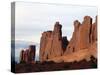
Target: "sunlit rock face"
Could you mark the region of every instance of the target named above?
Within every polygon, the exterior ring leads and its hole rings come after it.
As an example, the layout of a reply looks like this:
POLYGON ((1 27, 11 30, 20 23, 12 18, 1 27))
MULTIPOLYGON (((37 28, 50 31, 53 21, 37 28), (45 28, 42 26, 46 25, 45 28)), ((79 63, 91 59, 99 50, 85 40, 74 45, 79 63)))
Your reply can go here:
POLYGON ((78 47, 79 41, 79 29, 81 25, 79 21, 77 20, 75 21, 74 22, 74 30, 71 40, 70 40, 68 45, 64 54, 65 56, 67 53, 71 53, 76 51, 80 48, 78 47))
POLYGON ((63 52, 62 49, 62 44, 61 46, 62 42, 61 39, 62 41, 62 31, 61 30, 62 26, 58 23, 60 22, 56 22, 55 27, 54 25, 54 30, 52 31, 43 32, 42 35, 40 45, 40 61, 46 61, 46 60, 57 56, 61 56, 63 52))
POLYGON ((42 35, 40 45, 40 61, 46 61, 48 59, 53 58, 58 56, 62 56, 64 52, 63 52, 68 43, 68 41, 66 37, 63 37, 62 39, 62 32, 61 28, 62 30, 62 25, 58 23, 60 22, 56 22, 54 26, 54 27, 53 31, 47 31, 42 33, 42 35), (65 39, 66 43, 65 42, 64 41, 65 39), (63 46, 64 42, 65 44, 65 46, 64 44, 63 46))
POLYGON ((42 33, 42 35, 40 45, 40 61, 48 61, 63 62, 70 62, 79 61, 84 59, 89 60, 91 56, 94 56, 96 59, 97 53, 96 54, 97 50, 96 52, 97 48, 97 16, 95 21, 96 22, 92 23, 92 18, 89 16, 85 16, 82 23, 81 23, 77 20, 74 21, 73 26, 74 24, 74 29, 72 37, 70 41, 68 41, 66 36, 64 37, 62 37, 62 29, 61 31, 62 25, 58 23, 60 22, 56 22, 54 26, 54 30, 52 31, 47 31, 42 33))
POLYGON ((74 30, 73 35, 66 49, 65 56, 68 52, 69 53, 75 52, 75 51, 84 49, 88 48, 91 44, 97 40, 97 27, 96 22, 92 24, 92 18, 89 16, 85 16, 83 21, 82 24, 78 21, 79 20, 74 21, 74 30))

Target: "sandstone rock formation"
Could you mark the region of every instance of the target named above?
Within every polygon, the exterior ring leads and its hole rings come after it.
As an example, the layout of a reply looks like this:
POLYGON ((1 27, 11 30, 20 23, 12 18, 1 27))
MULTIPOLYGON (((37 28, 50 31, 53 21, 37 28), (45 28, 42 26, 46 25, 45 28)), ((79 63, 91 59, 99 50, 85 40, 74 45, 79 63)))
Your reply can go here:
POLYGON ((91 44, 92 43, 94 42, 92 41, 96 41, 97 37, 97 29, 96 25, 97 27, 96 22, 93 24, 92 23, 92 18, 89 16, 85 16, 84 18, 84 22, 83 20, 82 25, 77 19, 74 23, 74 30, 73 35, 66 49, 65 55, 68 53, 76 52, 75 51, 84 49, 88 48, 91 44))
POLYGON ((37 61, 35 62, 35 54, 36 48, 35 50, 35 45, 30 45, 28 49, 22 50, 20 53, 20 62, 28 63, 26 64, 16 64, 15 71, 19 73, 22 72, 31 72, 44 71, 61 70, 82 69, 97 68, 97 16, 94 23, 92 23, 92 18, 89 16, 85 16, 83 22, 81 23, 77 20, 74 21, 74 31, 72 37, 70 41, 68 41, 66 36, 63 36, 62 38, 62 29, 61 31, 62 25, 57 22, 55 23, 53 31, 47 31, 42 33, 42 35, 40 43, 40 61, 37 61), (32 64, 31 63, 36 63, 34 64, 36 65, 32 64))
MULTIPOLYGON (((55 23, 53 31, 47 31, 43 32, 41 37, 40 44, 40 49, 39 56, 40 62, 48 61, 61 62, 70 62, 79 61, 84 59, 89 60, 92 55, 93 57, 97 58, 97 16, 95 21, 96 22, 92 23, 92 18, 89 16, 85 16, 83 22, 81 23, 77 20, 74 21, 74 31, 72 37, 70 41, 68 41, 66 36, 63 36, 62 38, 62 25, 57 22, 55 23)), ((35 58, 35 47, 36 46, 32 45, 28 48, 30 49, 23 50, 21 51, 20 55, 21 63, 22 61, 27 62, 34 62, 35 58)))
POLYGON ((76 51, 77 52, 70 53, 59 57, 51 58, 53 59, 48 59, 48 61, 53 61, 57 63, 66 62, 73 62, 77 61, 78 62, 84 59, 87 61, 90 61, 91 56, 92 56, 97 59, 97 42, 94 42, 89 48, 76 51))
POLYGON ((23 50, 21 51, 20 56, 20 62, 30 63, 34 63, 35 59, 35 52, 36 50, 35 45, 31 45, 30 44, 29 49, 23 50))
POLYGON ((63 37, 62 39, 62 29, 61 31, 62 26, 63 25, 59 24, 59 22, 56 22, 54 26, 54 30, 52 31, 47 31, 42 33, 42 35, 40 43, 40 61, 43 62, 41 61, 46 61, 48 59, 56 57, 61 56, 63 55, 63 51, 65 50, 62 50, 66 47, 67 43, 68 43, 67 38, 63 37), (65 43, 64 48, 62 44, 65 43), (66 43, 64 41, 65 39, 66 43))
POLYGON ((86 16, 85 15, 84 20, 82 24, 79 29, 79 38, 80 42, 79 40, 80 44, 79 42, 79 48, 82 49, 88 48, 91 43, 90 35, 93 33, 91 33, 92 25, 92 18, 88 16, 86 16))
POLYGON ((66 49, 66 52, 63 54, 74 52, 77 50, 78 50, 79 46, 78 48, 79 44, 78 46, 79 40, 78 36, 79 38, 79 28, 81 24, 80 23, 77 19, 75 22, 74 20, 74 31, 71 39, 66 49))
POLYGON ((96 59, 97 53, 96 49, 97 51, 97 16, 96 19, 95 23, 92 23, 92 18, 89 16, 85 16, 83 22, 81 23, 77 20, 74 21, 74 31, 71 39, 68 43, 68 41, 66 37, 62 37, 62 32, 61 30, 62 26, 58 23, 60 22, 56 22, 55 27, 54 25, 54 30, 52 31, 48 31, 43 33, 41 38, 40 49, 40 61, 49 61, 62 62, 66 62, 79 61, 84 59, 89 60, 91 56, 94 56, 96 59))
POLYGON ((96 40, 97 42, 97 15, 96 18, 95 23, 93 23, 91 33, 92 33, 91 36, 91 41, 92 39, 91 43, 95 42, 96 40))

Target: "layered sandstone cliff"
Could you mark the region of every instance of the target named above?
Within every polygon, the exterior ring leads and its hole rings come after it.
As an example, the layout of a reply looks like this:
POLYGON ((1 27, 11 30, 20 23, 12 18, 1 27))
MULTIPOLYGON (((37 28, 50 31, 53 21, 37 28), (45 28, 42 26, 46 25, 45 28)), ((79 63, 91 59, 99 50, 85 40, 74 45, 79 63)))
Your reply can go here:
POLYGON ((52 31, 48 31, 43 33, 41 38, 40 51, 40 61, 47 61, 62 62, 66 62, 79 61, 84 59, 89 60, 91 56, 94 56, 96 59, 97 53, 96 49, 97 51, 97 16, 95 21, 96 22, 92 23, 92 18, 89 16, 85 16, 83 21, 81 24, 78 20, 74 21, 74 30, 71 40, 70 39, 69 44, 65 37, 63 39, 62 35, 62 31, 61 30, 62 26, 57 22, 54 27, 54 30, 52 31))
POLYGON ((74 22, 74 30, 73 35, 70 41, 66 50, 65 55, 68 53, 70 53, 74 52, 78 50, 86 49, 87 48, 95 41, 96 41, 97 37, 96 38, 97 34, 97 29, 96 25, 97 27, 96 22, 93 24, 92 23, 92 18, 89 16, 85 16, 83 21, 82 24, 77 20, 74 22))

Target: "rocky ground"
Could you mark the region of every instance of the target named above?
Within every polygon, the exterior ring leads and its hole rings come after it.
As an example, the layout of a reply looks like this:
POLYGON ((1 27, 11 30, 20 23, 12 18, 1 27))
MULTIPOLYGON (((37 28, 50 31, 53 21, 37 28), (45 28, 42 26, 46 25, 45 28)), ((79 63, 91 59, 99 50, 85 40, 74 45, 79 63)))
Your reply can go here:
POLYGON ((91 60, 89 61, 83 60, 79 62, 76 61, 72 62, 67 62, 55 63, 51 61, 47 62, 45 62, 39 63, 41 62, 37 62, 34 64, 30 64, 26 63, 28 64, 24 63, 16 64, 15 67, 15 72, 18 73, 22 73, 35 72, 39 72, 50 71, 54 71, 67 70, 65 71, 70 70, 78 70, 76 69, 80 70, 78 69, 84 69, 97 68, 97 59, 95 59, 95 58, 91 56, 91 60))

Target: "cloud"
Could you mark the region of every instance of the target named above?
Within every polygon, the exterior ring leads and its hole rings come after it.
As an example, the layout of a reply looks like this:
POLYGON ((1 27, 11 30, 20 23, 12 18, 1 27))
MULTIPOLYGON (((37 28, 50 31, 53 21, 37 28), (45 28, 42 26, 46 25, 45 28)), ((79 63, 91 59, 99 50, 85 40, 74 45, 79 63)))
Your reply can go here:
POLYGON ((94 18, 97 14, 97 9, 96 7, 84 6, 78 6, 62 5, 56 5, 50 4, 52 5, 47 4, 43 4, 31 3, 17 2, 16 5, 16 16, 15 14, 16 22, 16 38, 21 39, 27 40, 31 41, 33 37, 34 38, 39 42, 39 38, 41 37, 41 34, 43 31, 52 30, 54 26, 54 23, 59 20, 62 25, 63 35, 64 35, 68 36, 69 40, 73 32, 73 21, 77 19, 78 20, 81 22, 82 22, 84 16, 87 15, 88 15, 94 18), (37 36, 37 40, 36 38, 37 36))

